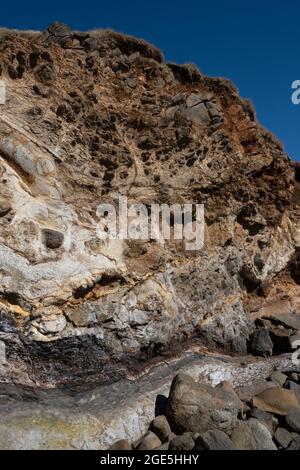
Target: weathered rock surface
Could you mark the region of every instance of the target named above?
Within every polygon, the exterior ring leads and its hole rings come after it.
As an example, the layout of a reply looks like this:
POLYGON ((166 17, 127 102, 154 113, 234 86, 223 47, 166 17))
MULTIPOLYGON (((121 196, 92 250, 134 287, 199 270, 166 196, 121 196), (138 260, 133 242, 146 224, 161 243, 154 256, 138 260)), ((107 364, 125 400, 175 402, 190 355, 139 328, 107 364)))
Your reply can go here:
POLYGON ((161 442, 159 438, 151 431, 148 431, 135 448, 137 449, 135 450, 153 450, 160 447, 161 446, 161 442))
POLYGON ((113 444, 110 448, 110 450, 117 450, 121 451, 128 450, 132 450, 132 446, 127 440, 123 439, 121 439, 113 444))
POLYGON ((294 333, 300 326, 297 260, 299 256, 299 229, 296 171, 277 140, 259 125, 250 103, 242 98, 228 80, 207 78, 191 65, 164 64, 161 51, 146 42, 111 31, 75 32, 63 24, 55 23, 42 33, 19 33, 2 30, 0 41, 2 80, 6 82, 7 101, 0 109, 0 338, 6 345, 7 369, 0 379, 26 385, 56 385, 89 381, 100 383, 118 379, 133 371, 148 359, 192 338, 245 353, 253 327, 252 318, 264 317, 283 324, 294 333), (201 251, 186 251, 183 243, 175 240, 127 241, 122 239, 105 241, 98 238, 97 229, 103 221, 96 215, 99 203, 117 203, 119 195, 127 196, 130 203, 205 204, 205 243, 201 251), (290 290, 294 290, 284 317, 279 321, 272 308, 267 312, 265 306, 284 299, 290 290))
POLYGON ((300 404, 294 391, 290 390, 283 389, 278 387, 274 387, 266 390, 260 393, 253 398, 253 405, 263 411, 270 412, 285 416, 293 409, 300 409, 300 404))
POLYGON ((288 447, 293 440, 293 435, 288 431, 284 428, 278 427, 276 431, 274 436, 274 440, 279 447, 284 449, 288 448, 288 447))
POLYGON ((184 375, 178 375, 173 381, 171 388, 166 411, 166 415, 170 423, 173 430, 177 432, 191 431, 197 433, 203 433, 212 429, 216 429, 228 431, 232 430, 236 423, 238 414, 242 408, 242 404, 230 384, 224 382, 213 388, 208 385, 196 383, 190 376, 184 375))
MULTIPOLYGON (((156 438, 153 433, 155 420, 153 420, 148 431, 135 445, 136 450, 148 435, 151 442, 156 445, 158 441, 158 436, 162 428, 167 430, 164 437, 165 443, 155 448, 159 450, 183 451, 194 450, 294 450, 299 448, 300 439, 299 416, 299 409, 291 409, 285 417, 277 416, 281 414, 276 407, 269 413, 254 407, 251 399, 243 408, 235 421, 233 428, 226 426, 222 432, 219 428, 219 424, 210 418, 216 414, 220 414, 220 400, 216 399, 214 404, 208 406, 206 412, 202 411, 201 422, 205 413, 206 424, 209 430, 202 432, 195 431, 195 423, 199 416, 199 408, 207 406, 207 395, 208 387, 204 390, 203 384, 205 380, 199 376, 200 383, 195 382, 191 376, 184 374, 179 374, 174 378, 164 414, 158 416, 156 438), (186 419, 184 427, 177 424, 176 419, 181 419, 184 414, 186 419), (190 400, 187 402, 187 385, 191 388, 190 400), (174 407, 174 395, 181 398, 174 407), (195 400, 195 392, 198 386, 197 404, 195 400), (187 413, 187 408, 194 411, 193 415, 187 413), (177 434, 176 436, 172 431, 173 429, 177 434)), ((268 399, 273 399, 273 404, 283 399, 287 402, 287 396, 281 393, 287 390, 275 385, 268 399)), ((282 368, 285 372, 281 374, 288 378, 298 380, 298 373, 282 368)), ((235 413, 236 402, 228 402, 227 412, 235 413)), ((278 367, 270 376, 279 376, 278 367)), ((217 393, 219 387, 210 387, 211 396, 214 389, 217 393)), ((264 375, 260 375, 261 384, 264 375)), ((224 381, 220 385, 224 388, 224 381)), ((239 377, 241 382, 244 377, 239 377)), ((266 391, 271 390, 266 387, 266 391)), ((256 397, 252 397, 255 402, 256 397)))
POLYGON ((237 450, 277 450, 276 446, 272 440, 272 436, 266 426, 255 419, 250 419, 246 422, 239 422, 233 431, 231 436, 231 440, 233 444, 237 450))
POLYGON ((185 433, 181 435, 174 437, 170 442, 169 446, 169 450, 177 451, 184 450, 186 450, 185 451, 194 449, 195 445, 195 441, 192 437, 191 433, 185 433))
MULTIPOLYGON (((110 31, 77 32, 60 23, 53 23, 42 33, 0 30, 1 78, 6 84, 6 100, 0 107, 0 404, 1 411, 0 448, 107 448, 117 439, 135 440, 145 433, 153 416, 153 399, 158 391, 169 392, 165 381, 150 387, 147 381, 138 405, 132 398, 137 396, 134 383, 128 384, 126 377, 135 379, 161 354, 168 359, 190 344, 267 356, 275 353, 290 352, 300 329, 300 294, 299 167, 289 160, 279 142, 257 122, 251 103, 241 98, 228 80, 206 77, 191 65, 165 64, 161 51, 144 41, 110 31), (204 204, 204 247, 193 252, 174 236, 176 221, 169 217, 171 239, 164 241, 158 238, 102 240, 98 235, 108 231, 106 222, 97 209, 100 203, 117 205, 120 195, 128 198, 128 204, 193 204, 190 222, 195 223, 194 204, 204 204), (82 390, 112 383, 108 389, 85 395, 82 390), (121 388, 129 401, 125 405, 113 385, 121 388), (57 399, 42 400, 51 389, 57 399), (116 403, 120 413, 115 417, 116 403)), ((193 406, 176 392, 168 405, 172 423, 177 429, 205 433, 216 429, 230 431, 235 427, 240 405, 235 392, 227 385, 217 385, 224 380, 234 382, 237 378, 237 365, 231 357, 220 364, 207 359, 200 372, 216 387, 195 383, 191 386, 193 406), (198 399, 199 389, 203 394, 203 404, 198 399)), ((267 360, 261 367, 269 372, 256 377, 256 367, 238 367, 240 395, 246 396, 274 370, 267 360)), ((147 447, 159 446, 168 430, 160 427, 161 437, 149 433, 147 447)), ((280 404, 263 396, 263 403, 277 413, 280 404)), ((295 401, 291 399, 282 412, 286 415, 295 401)), ((295 436, 289 447, 297 448, 298 441, 295 436)), ((290 397, 296 395, 295 390, 286 390, 290 397)))
POLYGON ((172 432, 169 424, 165 416, 163 415, 159 415, 152 421, 151 425, 151 429, 157 436, 161 441, 163 443, 170 439, 169 438, 172 432))
POLYGON ((43 392, 33 388, 25 387, 24 388, 7 386, 5 390, 6 398, 2 395, 0 401, 0 449, 106 449, 121 438, 134 443, 146 433, 157 412, 161 413, 161 402, 164 402, 169 392, 172 379, 175 375, 181 372, 191 375, 194 379, 203 383, 216 385, 226 379, 236 386, 248 384, 269 376, 274 368, 288 369, 291 361, 289 357, 278 359, 272 358, 268 361, 261 360, 249 362, 248 366, 242 366, 239 361, 227 356, 214 356, 192 353, 188 353, 186 357, 157 365, 142 376, 133 380, 124 379, 116 383, 100 387, 74 395, 74 390, 67 387, 65 390, 48 389, 43 392))
POLYGON ((298 433, 300 433, 300 410, 299 408, 297 409, 291 409, 288 413, 285 419, 287 425, 291 431, 298 433))
POLYGON ((254 332, 253 336, 251 340, 251 351, 254 355, 263 356, 271 356, 273 351, 274 346, 272 341, 268 330, 264 328, 260 328, 254 332))
POLYGON ((223 432, 219 430, 215 430, 213 431, 209 431, 205 433, 200 437, 196 441, 195 449, 203 450, 236 450, 231 440, 228 435, 223 432))

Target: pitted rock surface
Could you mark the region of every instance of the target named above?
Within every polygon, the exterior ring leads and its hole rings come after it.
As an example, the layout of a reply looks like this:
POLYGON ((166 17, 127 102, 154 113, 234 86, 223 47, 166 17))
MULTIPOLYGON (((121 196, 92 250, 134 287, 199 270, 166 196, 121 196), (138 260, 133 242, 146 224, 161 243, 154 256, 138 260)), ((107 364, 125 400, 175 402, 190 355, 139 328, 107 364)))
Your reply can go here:
POLYGON ((110 382, 131 373, 152 358, 196 338, 203 343, 245 353, 254 327, 252 319, 264 317, 267 304, 270 312, 279 300, 288 301, 287 314, 299 317, 299 194, 297 169, 286 156, 280 142, 258 123, 250 102, 241 98, 228 80, 207 77, 191 65, 166 64, 160 51, 144 41, 110 31, 73 32, 66 25, 53 24, 44 33, 1 31, 0 43, 2 79, 6 84, 7 100, 0 108, 0 341, 5 344, 6 364, 0 381, 43 386, 88 382, 110 382), (181 241, 102 240, 96 235, 100 221, 96 210, 100 203, 117 203, 119 195, 127 196, 129 203, 205 204, 205 246, 199 251, 186 251, 181 241))

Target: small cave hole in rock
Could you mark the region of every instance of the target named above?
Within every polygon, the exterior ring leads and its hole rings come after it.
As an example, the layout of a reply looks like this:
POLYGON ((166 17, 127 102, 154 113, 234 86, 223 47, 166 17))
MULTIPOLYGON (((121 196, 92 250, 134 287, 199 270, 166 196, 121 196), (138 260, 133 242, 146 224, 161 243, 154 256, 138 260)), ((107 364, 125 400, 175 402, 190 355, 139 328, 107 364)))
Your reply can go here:
POLYGON ((297 285, 300 285, 300 250, 297 250, 291 262, 290 267, 290 271, 291 277, 297 285))
POLYGON ((61 233, 57 231, 50 229, 43 229, 42 232, 43 242, 45 246, 49 249, 57 249, 61 247, 63 243, 64 239, 64 235, 61 233))
POLYGON ((300 183, 300 164, 298 163, 296 164, 295 164, 294 168, 295 176, 295 180, 300 183))

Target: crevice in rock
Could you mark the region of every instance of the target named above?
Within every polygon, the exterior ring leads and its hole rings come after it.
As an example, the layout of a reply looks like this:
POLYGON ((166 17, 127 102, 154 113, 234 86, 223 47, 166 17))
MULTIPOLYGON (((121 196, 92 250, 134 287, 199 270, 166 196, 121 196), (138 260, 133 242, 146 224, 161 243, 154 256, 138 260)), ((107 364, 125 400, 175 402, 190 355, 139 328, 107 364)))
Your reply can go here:
POLYGON ((73 291, 73 297, 76 299, 85 299, 88 295, 88 294, 92 293, 95 288, 99 286, 100 287, 104 287, 122 283, 123 284, 125 279, 121 276, 116 274, 114 275, 103 274, 100 279, 93 283, 92 285, 84 287, 82 286, 79 287, 73 291))
POLYGON ((32 308, 24 298, 17 293, 15 292, 0 292, 0 300, 6 301, 9 305, 21 307, 23 310, 31 311, 32 308))
POLYGON ((297 250, 291 263, 290 269, 291 277, 297 285, 300 285, 300 250, 297 250))

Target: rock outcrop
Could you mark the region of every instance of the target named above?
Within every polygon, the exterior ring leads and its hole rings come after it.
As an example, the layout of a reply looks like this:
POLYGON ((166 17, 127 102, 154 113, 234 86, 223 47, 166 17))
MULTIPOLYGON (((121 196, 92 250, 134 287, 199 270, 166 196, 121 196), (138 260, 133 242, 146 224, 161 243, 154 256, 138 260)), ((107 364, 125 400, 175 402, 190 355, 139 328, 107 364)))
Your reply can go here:
POLYGON ((253 352, 264 355, 277 351, 297 333, 299 322, 299 168, 291 163, 279 142, 258 123, 250 102, 240 98, 236 89, 228 80, 206 77, 193 66, 165 63, 160 51, 146 42, 111 31, 73 32, 63 24, 53 24, 44 33, 20 33, 1 30, 1 79, 6 83, 6 103, 0 107, 0 381, 6 385, 17 384, 33 387, 51 387, 112 382, 139 370, 149 359, 183 347, 188 340, 244 353, 254 344, 253 352), (96 234, 101 219, 96 211, 100 203, 117 204, 119 195, 127 197, 130 204, 205 204, 205 246, 197 251, 188 251, 180 240, 101 240, 96 234), (253 334, 255 328, 268 329, 270 338, 261 332, 253 334))
MULTIPOLYGON (((255 396, 250 400, 246 399, 243 404, 239 399, 240 387, 234 390, 231 384, 222 381, 215 387, 202 383, 198 383, 190 376, 186 374, 179 374, 174 378, 166 405, 165 414, 158 415, 152 422, 150 426, 153 431, 149 431, 134 443, 127 442, 127 447, 137 450, 145 449, 150 450, 282 450, 292 450, 300 448, 300 431, 299 410, 300 402, 296 399, 290 408, 291 400, 287 386, 291 380, 297 387, 299 382, 299 375, 292 372, 283 374, 276 371, 265 380, 264 393, 272 395, 272 401, 278 405, 268 408, 269 413, 261 410, 255 396), (280 402, 282 408, 288 406, 290 410, 284 421, 280 420, 283 411, 277 407, 280 402), (285 377, 281 387, 277 387, 274 381, 274 376, 280 374, 285 377), (155 423, 163 423, 163 429, 168 432, 161 433, 161 427, 155 423)), ((123 439, 113 444, 110 449, 124 449, 124 443, 123 439)), ((250 386, 249 392, 251 397, 254 388, 250 386)))

